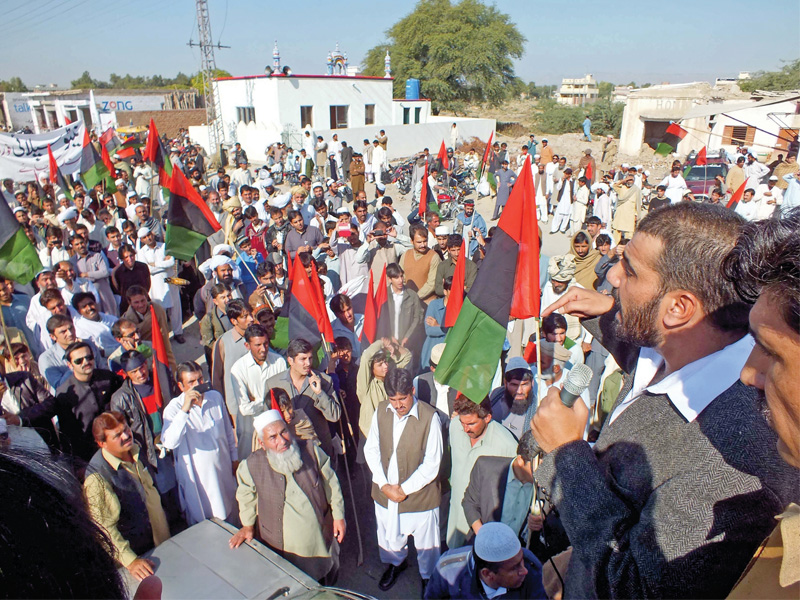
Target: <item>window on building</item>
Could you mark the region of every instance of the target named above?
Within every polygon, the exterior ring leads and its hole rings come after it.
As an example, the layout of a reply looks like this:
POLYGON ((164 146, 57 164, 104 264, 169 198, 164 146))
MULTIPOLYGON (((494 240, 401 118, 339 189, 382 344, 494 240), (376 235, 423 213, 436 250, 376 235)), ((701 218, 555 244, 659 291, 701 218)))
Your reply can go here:
POLYGON ((375 104, 366 104, 365 107, 365 125, 374 125, 375 121, 375 104))
POLYGON ((313 128, 313 106, 300 106, 301 116, 300 120, 302 128, 308 126, 313 128))
POLYGON ((246 124, 251 122, 255 123, 255 111, 254 107, 251 106, 247 107, 236 107, 237 117, 237 122, 242 122, 246 124))
POLYGON ((332 106, 330 108, 330 129, 342 129, 348 127, 348 120, 347 116, 348 110, 348 105, 340 106, 332 106))
POLYGON ((414 121, 416 124, 420 124, 421 112, 421 107, 415 107, 415 114, 414 121))
POLYGON ((753 142, 756 128, 747 126, 725 126, 723 134, 723 145, 743 145, 750 146, 753 142))
POLYGON ((403 111, 403 124, 409 124, 410 122, 410 108, 404 106, 403 111))
POLYGON ((779 132, 779 136, 775 143, 776 148, 783 150, 788 150, 790 142, 793 141, 800 131, 799 129, 795 128, 781 128, 779 132))

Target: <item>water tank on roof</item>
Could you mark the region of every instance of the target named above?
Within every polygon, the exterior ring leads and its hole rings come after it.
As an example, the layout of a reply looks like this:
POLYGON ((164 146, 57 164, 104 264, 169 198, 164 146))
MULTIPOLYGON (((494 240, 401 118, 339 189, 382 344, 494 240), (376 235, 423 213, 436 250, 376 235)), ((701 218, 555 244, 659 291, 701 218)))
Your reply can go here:
POLYGON ((411 79, 407 79, 406 84, 405 100, 420 100, 420 79, 411 79))

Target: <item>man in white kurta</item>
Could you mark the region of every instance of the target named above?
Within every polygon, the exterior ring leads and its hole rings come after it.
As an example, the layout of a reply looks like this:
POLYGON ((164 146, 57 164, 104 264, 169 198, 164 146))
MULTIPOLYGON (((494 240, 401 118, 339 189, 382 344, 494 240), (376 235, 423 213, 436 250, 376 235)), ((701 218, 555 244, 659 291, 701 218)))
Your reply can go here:
POLYGON ((437 480, 443 452, 442 427, 435 409, 427 403, 420 403, 414 396, 412 374, 405 369, 399 368, 390 372, 384 381, 388 400, 381 403, 373 416, 364 449, 365 459, 372 473, 379 550, 381 561, 389 567, 378 585, 384 591, 393 585, 404 565, 408 554, 407 537, 412 534, 417 551, 420 574, 423 580, 430 578, 440 555, 439 505, 441 493, 437 480), (405 457, 412 452, 412 447, 418 453, 424 448, 421 461, 416 464, 410 458, 407 464, 405 457), (404 501, 422 507, 433 504, 429 509, 404 511, 404 501), (403 435, 408 426, 419 435, 403 435), (401 465, 407 476, 400 481, 401 465), (381 440, 381 434, 389 434, 390 440, 381 440), (427 427, 427 439, 420 435, 427 427), (385 507, 378 500, 378 495, 385 501, 385 507), (389 418, 391 426, 385 426, 389 418))
POLYGON ((569 236, 575 236, 581 229, 585 220, 589 199, 589 188, 585 177, 578 178, 578 187, 575 193, 575 200, 572 205, 572 211, 570 221, 569 236))
POLYGON ((373 145, 372 160, 371 164, 374 177, 377 182, 381 182, 381 176, 386 167, 387 161, 387 156, 386 151, 379 143, 375 142, 373 145))
POLYGON ((669 198, 672 204, 678 203, 682 201, 684 195, 688 189, 687 183, 681 173, 680 167, 672 167, 671 173, 663 179, 659 185, 662 185, 666 187, 665 195, 669 198))
POLYGON ((179 287, 169 284, 166 280, 176 275, 176 262, 174 257, 165 255, 165 243, 156 241, 155 236, 147 227, 143 227, 138 230, 138 239, 142 242, 137 254, 137 261, 142 262, 148 265, 151 277, 150 298, 164 309, 169 314, 172 330, 175 337, 183 336, 183 324, 179 287))
POLYGON ((236 512, 235 496, 237 487, 234 472, 236 464, 236 441, 222 396, 218 392, 211 390, 201 393, 194 389, 203 383, 202 369, 195 363, 189 363, 194 367, 185 369, 182 365, 178 370, 178 386, 183 392, 167 404, 163 414, 164 424, 161 435, 163 447, 173 450, 181 507, 189 526, 211 517, 225 519, 236 512))
POLYGON ((569 225, 572 217, 572 205, 577 186, 572 178, 572 169, 566 168, 563 173, 562 179, 556 183, 553 194, 557 199, 557 203, 551 227, 551 234, 560 231, 564 233, 569 225))

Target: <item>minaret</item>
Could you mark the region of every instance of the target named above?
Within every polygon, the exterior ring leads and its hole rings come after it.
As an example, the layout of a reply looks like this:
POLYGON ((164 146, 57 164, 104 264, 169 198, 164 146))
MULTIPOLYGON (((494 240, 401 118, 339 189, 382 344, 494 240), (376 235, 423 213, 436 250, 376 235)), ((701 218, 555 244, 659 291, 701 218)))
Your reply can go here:
POLYGON ((274 46, 272 54, 273 58, 273 72, 277 73, 281 70, 280 59, 280 54, 277 43, 277 40, 275 40, 274 46))
POLYGON ((327 57, 327 61, 326 65, 327 69, 327 75, 332 77, 333 73, 333 58, 331 52, 329 52, 327 57))
POLYGON ((384 78, 391 78, 391 59, 388 49, 384 60, 385 73, 384 78))

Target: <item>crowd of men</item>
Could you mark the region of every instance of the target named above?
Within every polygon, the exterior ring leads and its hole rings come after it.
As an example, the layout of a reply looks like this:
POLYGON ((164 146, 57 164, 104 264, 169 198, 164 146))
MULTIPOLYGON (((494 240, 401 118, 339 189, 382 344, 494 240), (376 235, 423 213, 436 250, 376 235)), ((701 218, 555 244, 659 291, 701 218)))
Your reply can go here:
MULTIPOLYGON (((155 565, 142 555, 184 528, 214 516, 240 528, 229 547, 257 538, 323 584, 338 580, 340 545, 352 531, 345 520, 347 473, 365 474, 371 486, 382 575, 379 590, 388 591, 408 567, 409 537, 413 540, 424 598, 546 598, 560 585, 571 597, 719 597, 728 595, 782 511, 797 552, 798 432, 797 360, 800 356, 800 211, 797 156, 768 168, 750 154, 736 163, 753 186, 739 205, 757 202, 758 211, 728 210, 724 198, 737 181, 721 182, 715 201, 699 202, 678 194, 683 166, 678 164, 644 203, 648 172, 627 165, 602 171, 588 149, 573 168, 543 140, 524 145, 512 171, 507 147, 496 146, 496 219, 501 215, 516 177, 530 155, 540 221, 573 237, 569 253, 540 259, 542 319, 511 320, 491 393, 478 404, 434 378, 446 341, 445 316, 460 253, 466 252, 464 292, 470 293, 494 233, 469 198, 448 227, 433 210, 420 217, 400 215, 382 182, 387 139, 381 131, 363 168, 345 142, 308 141, 317 159, 296 169, 296 184, 276 185, 270 164, 253 172, 239 144, 231 151, 234 168, 207 173, 204 155, 182 135, 169 144, 172 167, 183 169, 221 226, 191 262, 178 261, 164 251, 165 213, 151 166, 136 158, 117 161, 116 193, 75 183, 70 195, 47 180, 20 186, 6 179, 1 193, 37 250, 43 267, 29 286, 0 278, 3 325, 3 417, 9 425, 35 429, 50 450, 64 455, 81 482, 90 516, 106 532, 115 561, 140 580, 154 574, 155 565), (282 339, 282 307, 292 301, 288 272, 299 266, 324 295, 335 341, 321 353, 319 339, 282 339), (206 364, 175 361, 171 343, 184 344, 183 322, 193 314, 198 319, 206 364), (385 276, 387 289, 374 343, 364 336, 367 284, 385 276), (572 408, 560 403, 559 392, 573 367, 589 364, 593 381, 572 408), (154 347, 164 344, 167 365, 154 359, 154 347), (376 183, 373 199, 363 190, 370 173, 376 183)), ((797 566, 775 573, 749 570, 747 575, 797 591, 797 566)), ((288 164, 280 143, 267 149, 275 164, 288 164)), ((745 576, 733 593, 763 592, 745 576)))

